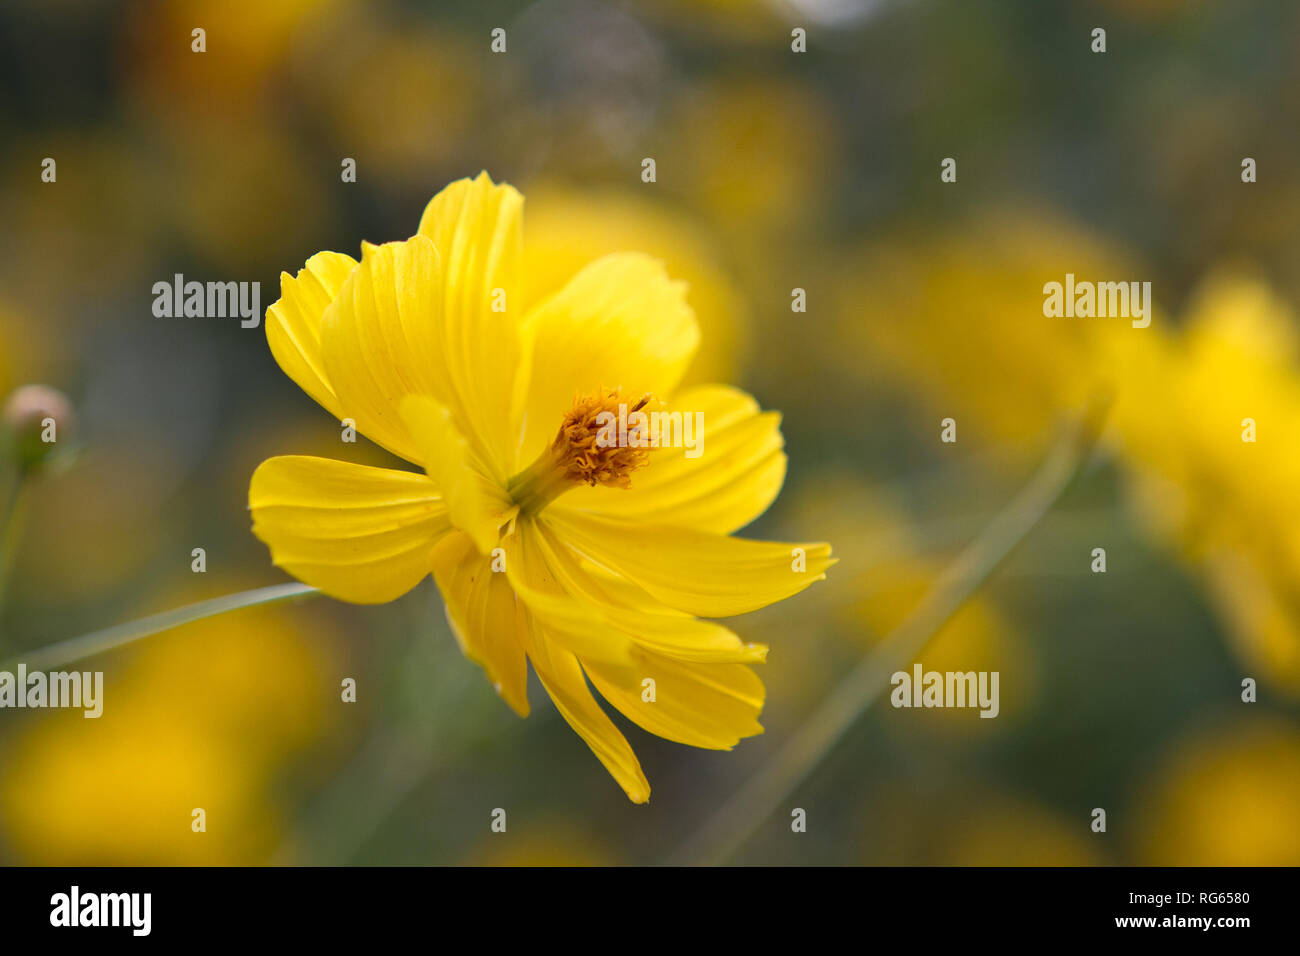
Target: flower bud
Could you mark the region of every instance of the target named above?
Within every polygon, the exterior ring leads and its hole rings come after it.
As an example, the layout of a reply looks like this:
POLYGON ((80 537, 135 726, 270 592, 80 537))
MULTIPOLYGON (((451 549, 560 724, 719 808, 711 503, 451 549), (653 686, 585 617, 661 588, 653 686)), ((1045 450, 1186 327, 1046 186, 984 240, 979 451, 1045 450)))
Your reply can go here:
POLYGON ((71 403, 62 392, 45 385, 33 384, 22 386, 14 390, 5 402, 0 418, 3 423, 6 453, 21 470, 34 468, 46 461, 59 447, 70 439, 75 423, 75 417, 71 403))

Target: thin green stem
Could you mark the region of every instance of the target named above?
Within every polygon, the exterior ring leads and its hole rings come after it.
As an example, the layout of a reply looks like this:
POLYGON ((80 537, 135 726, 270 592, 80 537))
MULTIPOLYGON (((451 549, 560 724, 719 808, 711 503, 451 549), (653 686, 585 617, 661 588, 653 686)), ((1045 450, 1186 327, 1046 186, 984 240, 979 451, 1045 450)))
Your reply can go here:
POLYGON ((28 469, 19 467, 8 491, 2 515, 0 519, 0 634, 3 633, 2 624, 5 610, 8 580, 21 535, 28 484, 28 469))
MULTIPOLYGON (((43 647, 22 656, 29 670, 49 670, 132 643, 140 639, 187 624, 245 608, 268 605, 322 594, 318 589, 296 582, 266 587, 225 595, 90 633, 43 647)), ((0 666, 0 670, 12 670, 18 661, 12 660, 0 666)))
POLYGON ((781 749, 712 816, 696 834, 666 861, 673 865, 724 863, 735 855, 790 794, 827 755, 887 687, 892 674, 908 665, 965 601, 974 594, 1065 493, 1086 463, 1099 435, 1109 403, 1096 403, 1057 445, 1020 493, 939 577, 911 615, 858 663, 781 749))

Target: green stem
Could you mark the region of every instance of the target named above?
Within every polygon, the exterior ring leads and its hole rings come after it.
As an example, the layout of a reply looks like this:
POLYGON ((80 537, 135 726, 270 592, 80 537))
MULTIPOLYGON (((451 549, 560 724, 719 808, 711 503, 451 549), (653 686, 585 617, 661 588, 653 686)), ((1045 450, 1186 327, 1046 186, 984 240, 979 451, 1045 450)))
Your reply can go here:
POLYGON ((891 675, 914 660, 927 642, 989 577, 1065 493, 1086 463, 1099 435, 1109 403, 1096 403, 1051 453, 1021 492, 938 578, 912 614, 874 649, 844 678, 773 759, 740 788, 668 862, 675 865, 724 863, 740 850, 762 823, 768 820, 786 798, 828 754, 888 686, 891 675))
MULTIPOLYGON (((9 575, 13 564, 22 528, 24 509, 28 484, 27 480, 28 472, 26 468, 19 468, 9 489, 0 523, 0 625, 3 621, 9 575)), ((4 632, 0 626, 0 635, 4 632)))
MULTIPOLYGON (((52 670, 75 661, 121 647, 143 638, 193 622, 249 607, 262 606, 322 594, 319 590, 310 586, 294 582, 244 591, 199 602, 46 646, 22 656, 29 670, 52 670)), ((12 660, 0 666, 0 670, 13 670, 18 661, 12 660)))

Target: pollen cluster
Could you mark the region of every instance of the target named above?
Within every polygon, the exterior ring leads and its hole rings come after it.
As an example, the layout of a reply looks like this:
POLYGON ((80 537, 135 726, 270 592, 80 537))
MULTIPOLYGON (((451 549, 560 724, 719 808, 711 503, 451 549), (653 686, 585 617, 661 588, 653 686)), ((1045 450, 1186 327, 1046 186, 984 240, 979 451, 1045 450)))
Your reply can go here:
POLYGON ((630 474, 648 461, 649 451, 637 433, 645 426, 628 424, 629 415, 639 411, 651 400, 647 394, 630 406, 619 390, 601 388, 593 395, 577 397, 572 408, 564 417, 550 451, 569 481, 623 488, 630 487, 630 474))

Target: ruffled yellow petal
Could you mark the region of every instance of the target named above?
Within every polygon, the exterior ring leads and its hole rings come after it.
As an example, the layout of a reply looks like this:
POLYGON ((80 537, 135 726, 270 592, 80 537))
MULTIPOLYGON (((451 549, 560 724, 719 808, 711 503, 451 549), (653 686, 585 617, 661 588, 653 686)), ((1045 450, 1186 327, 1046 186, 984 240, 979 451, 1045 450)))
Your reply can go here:
POLYGON ((634 803, 643 803, 649 800, 650 788, 636 756, 626 739, 600 707, 589 690, 577 657, 549 637, 534 621, 534 626, 526 629, 526 651, 537 675, 563 717, 582 738, 634 803))
POLYGON ((828 543, 793 544, 742 539, 684 528, 659 525, 637 526, 634 534, 622 523, 592 515, 547 512, 541 519, 564 541, 596 563, 619 574, 669 606, 688 613, 708 617, 724 617, 744 613, 782 600, 824 578, 826 569, 834 563, 828 543))
POLYGON ((707 749, 730 749, 741 739, 764 732, 757 719, 764 703, 764 685, 748 666, 741 664, 709 664, 687 663, 639 650, 631 673, 610 669, 598 662, 582 661, 595 689, 628 718, 647 731, 676 742, 707 749))
POLYGON ((701 426, 690 434, 697 451, 693 458, 685 447, 661 447, 650 451, 648 463, 631 476, 631 488, 581 487, 560 497, 552 507, 558 511, 582 511, 635 522, 679 525, 724 534, 737 530, 765 512, 780 491, 787 469, 778 413, 761 413, 756 401, 742 390, 720 385, 690 387, 680 393, 661 411, 688 417, 701 426))
POLYGON ((270 351, 282 370, 310 396, 337 418, 341 418, 338 400, 327 378, 321 352, 321 325, 323 315, 357 264, 351 257, 340 253, 322 252, 310 257, 297 276, 281 273, 281 297, 266 311, 265 326, 270 351))
POLYGON ((482 463, 453 424, 450 411, 431 398, 415 395, 401 399, 400 414, 405 430, 414 443, 432 481, 442 492, 451 522, 469 535, 481 553, 488 555, 497 544, 499 528, 513 517, 518 508, 510 501, 502 487, 485 475, 482 463))
POLYGON ((473 180, 465 179, 450 184, 430 201, 420 221, 419 234, 433 241, 442 260, 443 280, 438 301, 443 323, 441 328, 449 386, 456 400, 443 396, 444 403, 464 412, 465 422, 457 425, 480 453, 501 484, 516 470, 519 402, 525 382, 517 380, 521 364, 520 329, 524 312, 519 289, 522 242, 523 197, 512 186, 494 184, 485 172, 473 180))
POLYGON ((254 471, 249 488, 249 504, 254 520, 253 533, 271 549, 273 563, 300 580, 342 600, 358 603, 384 603, 407 592, 432 570, 431 556, 435 543, 452 529, 444 505, 432 482, 424 475, 303 456, 284 456, 266 460, 254 471))
POLYGON ((521 460, 531 461, 553 437, 576 395, 594 394, 600 387, 619 388, 634 402, 647 391, 665 399, 676 386, 698 346, 699 334, 694 314, 687 303, 685 284, 670 280, 660 262, 638 253, 621 253, 601 258, 578 273, 563 289, 532 309, 525 321, 525 338, 532 350, 521 460))
POLYGON ((551 639, 582 658, 602 660, 613 666, 625 667, 631 664, 631 644, 626 634, 610 626, 597 607, 579 600, 562 585, 553 569, 541 542, 539 529, 531 519, 520 519, 513 534, 504 539, 507 572, 514 590, 551 639))
POLYGON ((414 443, 399 414, 400 401, 409 395, 437 396, 441 394, 438 376, 443 361, 437 334, 441 318, 437 292, 442 282, 438 254, 430 240, 418 236, 406 242, 393 242, 378 246, 364 243, 362 259, 324 315, 322 322, 322 353, 326 374, 338 397, 342 415, 354 419, 360 432, 409 462, 424 464, 419 447, 414 443))
MULTIPOLYGON (((529 527, 539 557, 560 588, 579 602, 595 620, 587 625, 597 633, 608 636, 620 635, 641 648, 681 660, 712 663, 763 661, 767 653, 766 645, 742 642, 734 632, 715 622, 702 620, 667 607, 630 583, 609 575, 599 575, 576 555, 544 525, 534 522, 529 527)), ((585 662, 588 658, 579 647, 571 647, 585 662)), ((616 659, 625 664, 630 658, 625 653, 616 659)))
POLYGON ((444 601, 448 620, 463 652, 484 669, 497 692, 515 712, 525 718, 529 712, 526 660, 522 635, 527 622, 504 573, 493 572, 491 558, 480 555, 467 534, 454 532, 445 537, 433 553, 433 572, 444 601))

